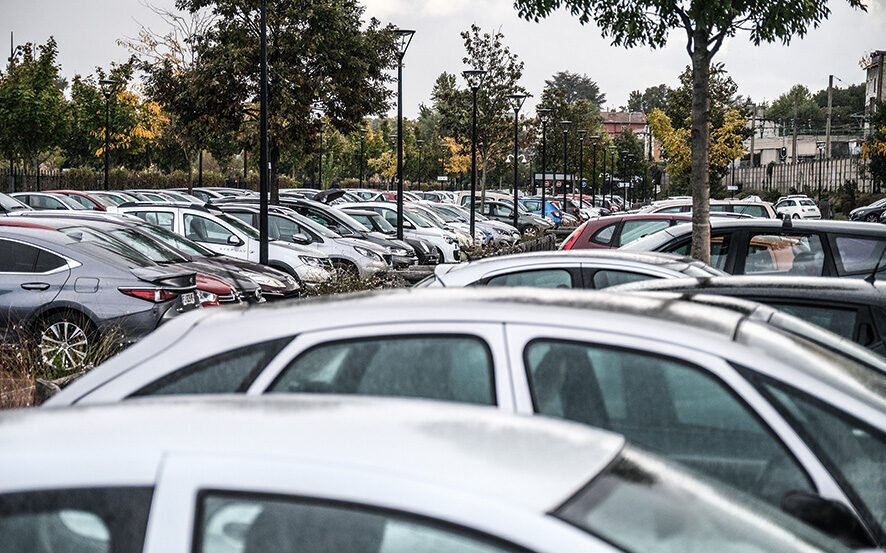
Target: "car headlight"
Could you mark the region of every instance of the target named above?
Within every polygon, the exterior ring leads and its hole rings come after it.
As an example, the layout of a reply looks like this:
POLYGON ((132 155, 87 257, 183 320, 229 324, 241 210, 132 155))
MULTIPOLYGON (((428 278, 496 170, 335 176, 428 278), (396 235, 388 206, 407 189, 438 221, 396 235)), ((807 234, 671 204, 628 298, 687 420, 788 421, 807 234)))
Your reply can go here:
POLYGON ((401 256, 408 256, 410 255, 409 251, 404 248, 400 248, 396 247, 394 248, 390 248, 390 251, 392 255, 401 256))
MULTIPOLYGON (((261 286, 265 286, 272 287, 281 288, 285 287, 285 284, 274 278, 259 274, 254 275, 250 274, 249 277, 250 279, 261 286)), ((287 280, 292 280, 290 276, 287 280)), ((294 281, 289 283, 290 285, 295 282, 294 281)))
POLYGON ((382 257, 376 253, 368 249, 362 247, 354 246, 354 248, 359 254, 377 261, 385 261, 382 257))
POLYGON ((218 295, 207 291, 198 289, 196 293, 199 303, 204 307, 213 306, 218 305, 218 295))
POLYGON ((456 239, 455 239, 450 236, 447 235, 443 237, 447 243, 454 244, 456 243, 456 239))
POLYGON ((299 259, 304 263, 309 266, 317 268, 325 268, 324 261, 320 258, 308 256, 299 256, 299 259))

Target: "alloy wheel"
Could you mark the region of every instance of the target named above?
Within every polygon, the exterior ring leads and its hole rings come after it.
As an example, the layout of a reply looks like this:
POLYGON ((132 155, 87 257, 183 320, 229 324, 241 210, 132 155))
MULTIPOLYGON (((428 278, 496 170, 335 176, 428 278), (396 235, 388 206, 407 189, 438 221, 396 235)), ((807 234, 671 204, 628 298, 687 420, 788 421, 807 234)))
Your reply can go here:
POLYGON ((83 365, 88 354, 89 341, 84 329, 76 323, 62 320, 53 323, 45 328, 41 336, 40 347, 40 353, 45 364, 68 372, 83 365))

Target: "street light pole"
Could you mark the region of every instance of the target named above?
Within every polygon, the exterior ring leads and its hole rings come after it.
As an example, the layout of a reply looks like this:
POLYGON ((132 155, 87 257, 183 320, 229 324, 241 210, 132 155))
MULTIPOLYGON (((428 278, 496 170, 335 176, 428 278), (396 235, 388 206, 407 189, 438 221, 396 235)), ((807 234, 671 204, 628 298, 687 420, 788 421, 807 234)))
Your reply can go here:
POLYGON ((117 81, 112 79, 103 79, 99 81, 106 100, 106 117, 104 133, 104 189, 109 191, 109 127, 110 123, 109 114, 109 100, 117 81))
POLYGON ((519 113, 528 95, 526 94, 510 94, 508 98, 515 115, 514 124, 514 179, 513 183, 514 189, 514 206, 513 221, 514 227, 519 229, 518 222, 518 170, 519 166, 518 151, 518 133, 519 113))
POLYGON ((588 130, 582 129, 577 131, 579 138, 580 151, 579 162, 579 209, 583 209, 583 189, 584 185, 583 176, 583 145, 588 130))
POLYGON ((486 75, 487 71, 483 70, 468 70, 463 72, 463 76, 467 81, 472 91, 473 101, 472 134, 472 143, 471 147, 472 157, 471 201, 470 222, 470 226, 469 231, 471 240, 474 240, 475 233, 476 205, 477 172, 476 144, 477 142, 477 97, 478 91, 486 75))
POLYGON ((596 207, 597 183, 597 171, 596 154, 598 141, 600 140, 600 136, 595 135, 591 137, 592 145, 592 172, 593 176, 592 187, 592 202, 591 200, 592 207, 596 207))
POLYGON ((551 109, 543 108, 536 111, 543 124, 542 133, 542 186, 541 209, 541 215, 544 220, 546 214, 546 136, 546 126, 552 111, 551 109))
POLYGON ((827 147, 827 142, 817 142, 817 147, 819 154, 819 164, 818 187, 817 201, 820 205, 821 202, 822 186, 823 169, 823 165, 824 153, 827 147))
POLYGON ((365 138, 368 132, 368 129, 361 129, 359 130, 361 137, 361 143, 360 166, 359 170, 360 178, 360 188, 362 189, 364 186, 364 169, 365 147, 365 138))
POLYGON ((612 204, 614 204, 614 195, 613 186, 614 174, 616 167, 616 159, 615 157, 616 149, 613 145, 609 148, 610 154, 610 164, 612 165, 611 169, 609 173, 609 180, 610 202, 612 204))
POLYGON ((269 191, 268 142, 268 84, 267 49, 267 13, 266 0, 261 0, 260 9, 260 160, 259 164, 260 176, 260 198, 259 231, 260 236, 259 259, 260 264, 268 264, 268 239, 269 235, 268 214, 269 191))
POLYGON ((572 122, 567 120, 565 120, 560 122, 563 134, 564 145, 563 152, 563 203, 561 207, 561 216, 566 213, 567 205, 567 186, 566 186, 568 166, 568 132, 572 122))
POLYGON ((403 134, 402 127, 403 113, 402 96, 402 79, 403 59, 415 33, 413 30, 405 30, 397 29, 395 32, 398 39, 398 87, 397 156, 397 240, 403 240, 403 219, 404 215, 403 202, 404 201, 402 161, 403 154, 402 147, 402 138, 403 134))
POLYGON ((417 147, 419 152, 418 161, 417 174, 417 178, 419 190, 421 190, 421 186, 422 182, 421 180, 422 156, 422 152, 425 141, 423 140, 416 140, 417 147))

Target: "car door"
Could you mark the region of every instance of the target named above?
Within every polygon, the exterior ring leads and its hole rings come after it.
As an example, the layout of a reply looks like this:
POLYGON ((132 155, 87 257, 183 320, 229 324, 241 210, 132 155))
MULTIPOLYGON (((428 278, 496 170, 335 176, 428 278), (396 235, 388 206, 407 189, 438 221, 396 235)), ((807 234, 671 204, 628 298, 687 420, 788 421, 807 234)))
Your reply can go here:
POLYGON ((24 242, 6 238, 0 238, 0 339, 14 339, 19 337, 7 334, 16 332, 42 307, 52 302, 58 295, 70 276, 70 264, 65 258, 47 250, 24 242))
POLYGON ((506 269, 500 269, 489 273, 473 284, 483 286, 506 287, 558 288, 563 289, 580 289, 586 287, 582 277, 581 264, 568 261, 562 262, 549 262, 541 266, 510 267, 506 269))
POLYGON ((518 412, 543 414, 608 429, 622 434, 630 441, 739 488, 778 507, 785 494, 796 489, 815 492, 849 502, 809 448, 763 396, 731 365, 718 356, 666 342, 630 335, 508 323, 506 333, 518 412))
POLYGON ((248 247, 247 238, 224 223, 196 213, 183 212, 182 217, 184 236, 222 255, 228 255, 242 259, 248 259, 248 247))
POLYGON ((435 323, 418 321, 400 324, 387 324, 340 328, 300 334, 270 362, 248 389, 247 394, 280 393, 325 393, 426 398, 482 405, 496 405, 507 411, 513 411, 513 395, 504 346, 502 325, 494 323, 435 323))

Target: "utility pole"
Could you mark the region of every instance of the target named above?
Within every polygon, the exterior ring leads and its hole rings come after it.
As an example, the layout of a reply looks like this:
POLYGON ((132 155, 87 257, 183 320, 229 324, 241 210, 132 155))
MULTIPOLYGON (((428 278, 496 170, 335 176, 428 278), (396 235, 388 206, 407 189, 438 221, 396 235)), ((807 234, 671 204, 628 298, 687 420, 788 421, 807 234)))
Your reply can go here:
MULTIPOLYGON (((9 193, 15 193, 15 187, 14 162, 12 158, 10 158, 10 165, 9 188, 9 193)), ((14 33, 12 30, 10 33, 10 52, 9 63, 11 67, 14 59, 14 33)))
POLYGON ((259 211, 259 232, 260 236, 259 253, 259 263, 267 265, 269 261, 269 226, 268 222, 270 182, 268 152, 268 73, 267 50, 267 11, 266 0, 261 0, 260 9, 260 136, 259 171, 260 179, 259 190, 260 194, 259 211))
POLYGON ((797 146, 798 134, 797 120, 799 108, 799 94, 795 92, 794 97, 793 124, 792 151, 792 158, 791 156, 792 166, 791 170, 792 174, 796 170, 798 158, 797 146))
POLYGON ((833 75, 829 75, 829 79, 827 99, 827 108, 826 131, 826 156, 829 160, 831 157, 831 140, 832 118, 833 85, 834 77, 833 75))
POLYGON ((757 109, 756 105, 752 105, 752 118, 751 122, 752 128, 751 127, 752 133, 750 139, 750 166, 752 170, 755 166, 754 156, 755 148, 756 122, 757 109))

